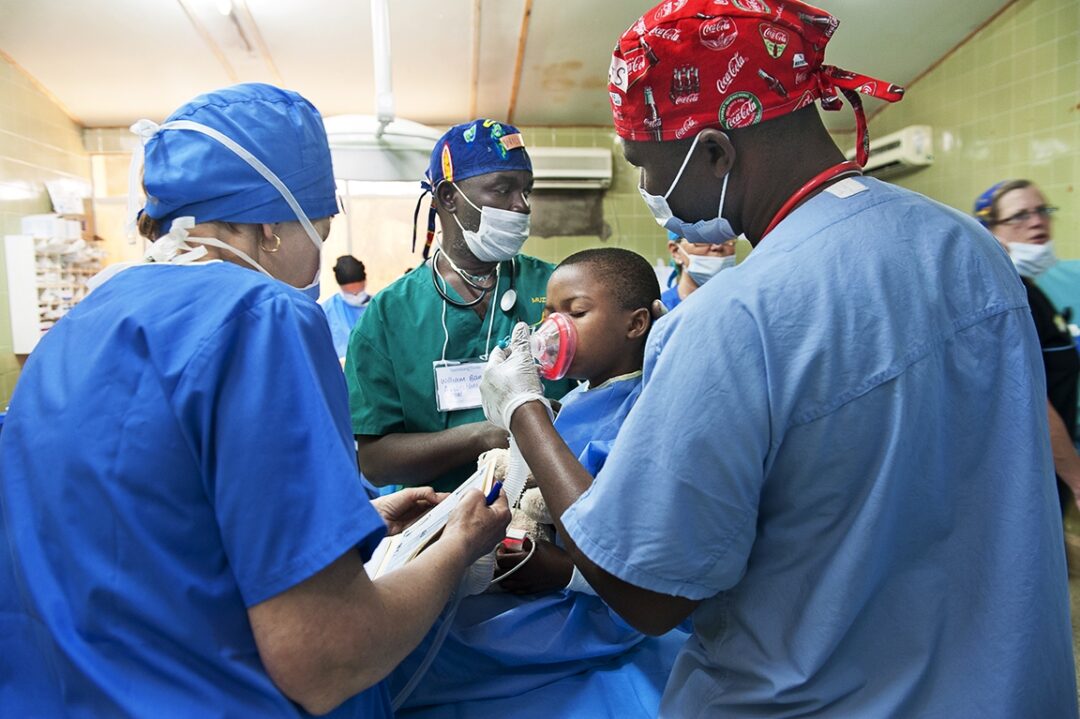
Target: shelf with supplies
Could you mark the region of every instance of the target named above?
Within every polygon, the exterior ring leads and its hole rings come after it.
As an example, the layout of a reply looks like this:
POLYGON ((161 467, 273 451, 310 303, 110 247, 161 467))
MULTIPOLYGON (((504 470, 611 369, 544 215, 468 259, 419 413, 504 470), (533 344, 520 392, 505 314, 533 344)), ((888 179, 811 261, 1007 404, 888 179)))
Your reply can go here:
POLYGON ((29 354, 44 334, 88 293, 87 280, 102 269, 105 252, 86 230, 86 222, 78 217, 51 215, 33 215, 22 218, 22 234, 5 236, 4 245, 14 354, 29 354))

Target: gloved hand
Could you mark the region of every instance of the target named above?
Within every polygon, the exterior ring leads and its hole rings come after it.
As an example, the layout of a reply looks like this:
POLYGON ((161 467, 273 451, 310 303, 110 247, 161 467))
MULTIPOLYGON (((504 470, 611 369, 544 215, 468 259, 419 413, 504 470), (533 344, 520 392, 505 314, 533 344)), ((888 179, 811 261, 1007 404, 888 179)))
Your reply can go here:
POLYGON ((491 351, 480 386, 484 412, 489 421, 503 429, 509 431, 511 417, 518 407, 529 401, 541 401, 551 416, 551 406, 544 397, 537 367, 533 360, 529 345, 529 326, 520 321, 513 330, 508 351, 498 347, 491 351))

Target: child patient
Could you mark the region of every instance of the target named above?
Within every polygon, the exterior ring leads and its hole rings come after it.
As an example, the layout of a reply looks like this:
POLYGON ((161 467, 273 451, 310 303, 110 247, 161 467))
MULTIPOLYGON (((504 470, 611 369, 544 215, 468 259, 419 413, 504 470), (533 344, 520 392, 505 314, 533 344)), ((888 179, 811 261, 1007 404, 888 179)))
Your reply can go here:
MULTIPOLYGON (((500 583, 506 592, 467 597, 461 603, 443 647, 398 716, 403 717, 559 717, 654 717, 676 653, 688 635, 677 630, 658 638, 646 637, 629 627, 590 590, 559 543, 534 536, 519 551, 500 550, 497 575, 515 570, 500 583), (537 545, 530 558, 530 541, 537 545)), ((658 279, 648 261, 631 251, 615 248, 584 250, 565 259, 550 277, 547 289, 547 311, 565 314, 577 329, 577 347, 567 376, 586 381, 566 396, 554 424, 565 442, 594 477, 603 464, 619 428, 640 392, 645 342, 651 325, 651 306, 659 297, 658 279)), ((389 678, 393 694, 413 675, 431 643, 436 628, 389 678)), ((523 497, 531 514, 544 511, 537 489, 523 497)))
MULTIPOLYGON (((553 424, 562 438, 594 478, 600 470, 621 425, 640 393, 645 342, 651 325, 651 304, 658 299, 659 288, 653 270, 640 254, 616 248, 580 251, 564 260, 548 280, 546 314, 557 312, 571 319, 577 332, 577 347, 566 377, 586 381, 562 399, 562 407, 553 424)), ((563 588, 574 578, 572 589, 592 592, 579 573, 575 575, 569 555, 550 540, 555 528, 537 488, 526 490, 511 526, 528 529, 529 537, 519 551, 499 550, 499 573, 511 571, 520 561, 526 563, 502 580, 499 586, 508 592, 533 593, 563 588)))

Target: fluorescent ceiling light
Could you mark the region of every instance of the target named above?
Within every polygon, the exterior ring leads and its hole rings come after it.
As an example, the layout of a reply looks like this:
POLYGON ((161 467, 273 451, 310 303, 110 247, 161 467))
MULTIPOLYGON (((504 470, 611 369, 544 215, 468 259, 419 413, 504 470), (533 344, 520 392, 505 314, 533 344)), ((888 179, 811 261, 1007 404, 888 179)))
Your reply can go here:
POLYGON ((418 182, 428 167, 431 152, 442 133, 419 123, 397 118, 385 126, 379 135, 381 124, 378 118, 368 115, 345 115, 325 118, 324 122, 327 133, 336 177, 340 179, 379 182, 418 182))

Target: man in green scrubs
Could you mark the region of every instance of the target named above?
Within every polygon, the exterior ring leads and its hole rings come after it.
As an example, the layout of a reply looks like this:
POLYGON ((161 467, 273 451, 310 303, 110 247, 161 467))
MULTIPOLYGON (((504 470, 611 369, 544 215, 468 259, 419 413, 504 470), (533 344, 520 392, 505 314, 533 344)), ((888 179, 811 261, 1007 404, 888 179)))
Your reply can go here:
MULTIPOLYGON (((433 195, 428 232, 430 244, 436 212, 443 232, 431 258, 377 294, 351 334, 345 367, 361 471, 374 485, 430 485, 440 491, 451 491, 472 473, 478 455, 492 448, 508 446, 508 434, 486 420, 480 405, 479 382, 488 353, 520 320, 533 325, 541 320, 546 298, 546 284, 554 266, 518 252, 528 236, 532 166, 519 130, 507 124, 479 119, 451 128, 436 144, 422 187, 433 195)), ((573 386, 567 381, 545 382, 545 394, 557 400, 573 386)))

